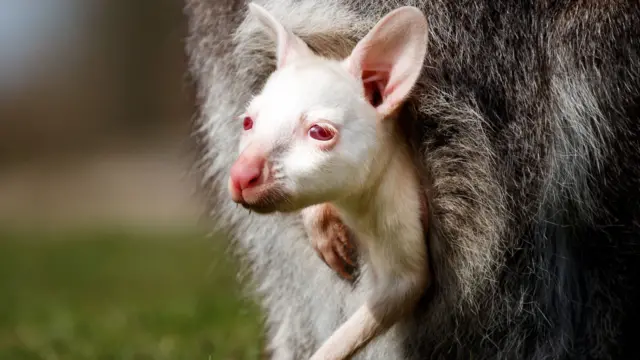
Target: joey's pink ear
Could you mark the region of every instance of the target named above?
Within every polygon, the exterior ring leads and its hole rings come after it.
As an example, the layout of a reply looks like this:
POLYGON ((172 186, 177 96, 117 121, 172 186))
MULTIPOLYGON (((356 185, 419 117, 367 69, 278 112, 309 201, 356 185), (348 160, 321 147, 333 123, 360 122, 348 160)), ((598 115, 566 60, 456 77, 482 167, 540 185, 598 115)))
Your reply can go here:
POLYGON ((388 116, 404 102, 415 84, 421 72, 425 58, 428 35, 427 20, 420 10, 411 6, 405 6, 392 11, 379 21, 370 31, 356 46, 349 57, 344 60, 343 64, 351 74, 362 81, 367 96, 369 100, 381 116, 388 116))
POLYGON ((277 48, 276 51, 277 67, 280 68, 291 62, 301 58, 314 55, 305 42, 288 29, 283 26, 274 16, 261 6, 252 2, 248 4, 250 13, 261 22, 271 37, 276 43, 277 48))

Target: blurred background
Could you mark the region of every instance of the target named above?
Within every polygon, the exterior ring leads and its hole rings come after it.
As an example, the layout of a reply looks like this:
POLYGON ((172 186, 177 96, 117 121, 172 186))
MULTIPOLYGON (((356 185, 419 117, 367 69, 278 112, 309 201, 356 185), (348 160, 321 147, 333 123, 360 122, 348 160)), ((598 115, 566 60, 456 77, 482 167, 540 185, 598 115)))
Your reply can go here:
POLYGON ((181 1, 73 0, 32 1, 22 0, 1 0, 0 5, 0 359, 254 359, 260 356, 260 318, 254 304, 240 295, 235 265, 219 236, 205 238, 206 230, 199 221, 201 205, 191 193, 195 179, 182 176, 189 164, 184 152, 188 144, 189 123, 193 114, 193 93, 187 78, 183 39, 187 31, 181 1))

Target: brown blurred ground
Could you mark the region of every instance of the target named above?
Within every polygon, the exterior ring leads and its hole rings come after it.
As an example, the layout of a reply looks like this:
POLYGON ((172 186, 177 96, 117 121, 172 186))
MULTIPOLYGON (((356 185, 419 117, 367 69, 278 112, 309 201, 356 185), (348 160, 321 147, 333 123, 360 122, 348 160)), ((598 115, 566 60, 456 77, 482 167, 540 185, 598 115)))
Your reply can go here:
POLYGON ((188 164, 182 154, 189 132, 189 122, 193 112, 191 88, 185 77, 186 59, 183 50, 183 39, 186 33, 181 1, 157 0, 153 2, 120 0, 70 0, 66 2, 82 13, 82 25, 55 34, 66 47, 63 51, 55 44, 37 54, 37 75, 0 94, 0 223, 35 225, 79 225, 91 221, 103 221, 139 224, 195 224, 199 208, 190 194, 192 180, 181 178, 182 172, 188 164), (71 49, 74 55, 57 62, 71 49))

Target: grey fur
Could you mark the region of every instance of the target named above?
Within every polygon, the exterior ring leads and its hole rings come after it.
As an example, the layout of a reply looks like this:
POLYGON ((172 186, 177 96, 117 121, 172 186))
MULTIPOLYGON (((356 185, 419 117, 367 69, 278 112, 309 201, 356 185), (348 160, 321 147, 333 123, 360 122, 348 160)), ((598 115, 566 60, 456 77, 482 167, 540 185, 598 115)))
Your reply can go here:
MULTIPOLYGON (((436 282, 411 320, 372 343, 358 359, 597 359, 640 358, 631 334, 638 321, 640 270, 640 4, 632 1, 607 1, 427 0, 405 1, 343 0, 257 0, 322 55, 343 57, 383 14, 402 5, 416 5, 428 15, 430 40, 425 70, 411 104, 404 109, 409 142, 414 146, 430 204, 430 230, 427 234, 436 282)), ((191 30, 187 45, 201 106, 194 134, 201 160, 195 168, 202 178, 202 194, 209 200, 211 219, 234 238, 234 249, 241 254, 265 311, 273 359, 299 359, 307 357, 362 301, 362 289, 369 285, 365 277, 353 287, 333 274, 310 248, 297 215, 251 215, 231 202, 225 186, 234 157, 241 125, 234 119, 274 68, 272 45, 253 21, 245 20, 246 3, 239 0, 185 0, 191 30)))

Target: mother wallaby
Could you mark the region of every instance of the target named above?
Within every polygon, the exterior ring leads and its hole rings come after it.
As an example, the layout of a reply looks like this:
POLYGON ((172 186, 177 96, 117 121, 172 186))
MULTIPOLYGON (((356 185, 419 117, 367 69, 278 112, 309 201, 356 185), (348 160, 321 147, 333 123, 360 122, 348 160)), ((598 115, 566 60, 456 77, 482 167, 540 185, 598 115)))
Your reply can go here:
MULTIPOLYGON (((639 359, 640 351, 632 336, 640 317, 640 7, 636 1, 399 0, 256 0, 319 54, 343 59, 382 16, 402 5, 415 5, 428 17, 429 45, 420 79, 401 114, 428 202, 429 225, 426 234, 433 274, 431 286, 406 324, 380 337, 355 358, 365 359, 639 359)), ((323 263, 306 240, 306 233, 298 215, 256 215, 236 206, 228 197, 227 181, 242 127, 237 126, 237 117, 275 68, 274 45, 255 19, 248 17, 245 0, 186 0, 191 33, 187 45, 193 75, 198 85, 200 113, 193 132, 201 156, 196 168, 203 181, 202 194, 209 201, 211 218, 234 238, 234 246, 245 259, 266 314, 269 348, 273 359, 306 359, 359 306, 371 284, 362 276, 354 283, 344 280, 323 263)))

